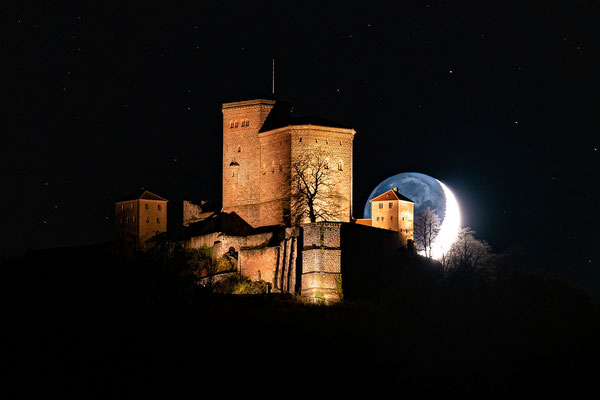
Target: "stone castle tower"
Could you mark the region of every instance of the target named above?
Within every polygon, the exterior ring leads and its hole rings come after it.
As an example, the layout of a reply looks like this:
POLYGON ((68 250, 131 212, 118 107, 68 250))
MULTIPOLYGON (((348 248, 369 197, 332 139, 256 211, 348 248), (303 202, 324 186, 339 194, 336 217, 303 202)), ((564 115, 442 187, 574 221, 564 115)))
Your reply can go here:
POLYGON ((371 204, 371 226, 391 230, 398 232, 398 237, 403 247, 408 245, 409 241, 414 241, 414 202, 398 192, 396 187, 370 200, 371 204))
POLYGON ((291 215, 292 168, 298 160, 318 154, 326 154, 328 172, 336 181, 335 203, 339 210, 336 220, 343 222, 350 222, 352 213, 352 175, 353 161, 352 157, 354 130, 318 117, 291 118, 291 108, 289 104, 272 100, 258 99, 222 104, 223 122, 223 212, 235 212, 254 227, 273 225, 290 225, 291 215))
POLYGON ((168 200, 153 193, 147 190, 141 190, 120 200, 115 203, 115 227, 118 241, 122 246, 122 251, 124 255, 132 255, 138 251, 143 250, 145 242, 156 234, 167 231, 167 204, 168 200))

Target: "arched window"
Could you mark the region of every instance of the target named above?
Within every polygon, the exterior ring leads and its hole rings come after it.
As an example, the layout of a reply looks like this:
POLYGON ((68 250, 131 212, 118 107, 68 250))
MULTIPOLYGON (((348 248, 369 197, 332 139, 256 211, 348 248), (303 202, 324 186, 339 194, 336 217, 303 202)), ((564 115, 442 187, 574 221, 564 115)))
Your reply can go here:
POLYGON ((230 128, 234 128, 234 122, 232 119, 230 122, 230 128))
POLYGON ((343 164, 342 160, 339 160, 338 165, 338 170, 341 171, 343 170, 343 164))

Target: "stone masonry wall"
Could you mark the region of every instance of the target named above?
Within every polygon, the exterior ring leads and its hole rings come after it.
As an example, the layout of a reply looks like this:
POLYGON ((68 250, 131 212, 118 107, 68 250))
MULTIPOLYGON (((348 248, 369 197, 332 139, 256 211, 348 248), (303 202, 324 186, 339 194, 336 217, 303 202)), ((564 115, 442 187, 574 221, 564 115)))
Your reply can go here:
POLYGON ((395 253, 400 245, 397 232, 363 225, 343 223, 318 222, 302 226, 304 243, 302 253, 301 295, 307 299, 320 300, 327 302, 335 302, 341 298, 354 299, 372 297, 377 295, 383 283, 385 268, 389 267, 394 265, 395 253))
POLYGON ((340 291, 342 282, 341 252, 340 241, 341 223, 319 222, 303 225, 302 273, 301 278, 301 295, 306 298, 331 302, 338 301, 342 295, 340 291))
POLYGON ((277 130, 260 134, 259 138, 261 151, 260 210, 260 224, 265 226, 281 224, 289 225, 290 191, 290 148, 291 148, 289 131, 285 130, 277 130))
POLYGON ((338 221, 349 222, 352 214, 353 145, 354 131, 350 129, 334 128, 306 125, 308 126, 291 126, 291 163, 307 154, 323 154, 329 159, 329 172, 335 181, 336 201, 340 208, 338 221))
POLYGON ((253 226, 260 226, 260 214, 258 204, 260 200, 259 187, 260 177, 260 145, 258 139, 258 133, 268 115, 275 103, 271 100, 252 100, 240 102, 223 104, 223 205, 223 211, 228 212, 234 211, 253 226))

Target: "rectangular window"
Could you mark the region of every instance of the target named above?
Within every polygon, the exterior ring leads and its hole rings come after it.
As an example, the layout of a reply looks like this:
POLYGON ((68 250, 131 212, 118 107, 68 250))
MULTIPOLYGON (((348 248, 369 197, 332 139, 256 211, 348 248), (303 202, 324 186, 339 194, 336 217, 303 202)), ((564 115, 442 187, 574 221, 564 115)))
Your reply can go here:
POLYGON ((149 217, 146 218, 146 223, 149 223, 149 217))
POLYGON ((148 203, 145 203, 145 209, 149 209, 149 207, 148 203))
POLYGON ((161 210, 161 206, 162 205, 158 204, 158 210, 161 210))
POLYGON ((389 204, 389 208, 392 208, 393 207, 393 203, 390 202, 389 204))
POLYGON ((160 223, 160 218, 157 218, 157 223, 160 223))
POLYGON ((379 203, 379 208, 382 209, 383 207, 383 203, 379 203))

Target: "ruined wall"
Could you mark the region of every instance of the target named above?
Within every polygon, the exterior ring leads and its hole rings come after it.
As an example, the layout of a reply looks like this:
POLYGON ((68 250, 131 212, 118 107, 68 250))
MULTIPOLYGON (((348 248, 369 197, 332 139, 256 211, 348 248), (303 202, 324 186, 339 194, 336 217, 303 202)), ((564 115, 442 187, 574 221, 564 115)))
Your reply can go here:
POLYGON ((238 265, 241 275, 252 280, 262 280, 270 283, 272 292, 278 292, 295 293, 299 290, 297 278, 299 256, 298 244, 300 232, 300 228, 286 228, 283 237, 278 234, 277 238, 279 241, 274 243, 272 239, 268 243, 260 240, 248 240, 248 245, 241 248, 239 254, 238 265), (256 244, 251 246, 252 242, 256 244))
POLYGON ((263 246, 273 237, 273 232, 267 232, 254 235, 244 236, 232 236, 224 234, 221 232, 216 232, 205 235, 192 237, 188 240, 187 248, 191 249, 197 249, 203 246, 214 247, 217 242, 219 243, 218 250, 213 256, 213 258, 220 258, 224 253, 228 252, 230 247, 233 247, 238 254, 243 247, 254 247, 263 246))
POLYGON ((322 154, 328 159, 328 171, 333 180, 336 193, 332 200, 339 206, 339 214, 335 221, 349 222, 352 214, 353 168, 353 140, 355 131, 351 129, 335 128, 307 125, 290 127, 291 151, 291 163, 306 155, 322 154))
POLYGON ((199 205, 187 200, 183 200, 183 226, 189 226, 189 224, 201 221, 207 218, 215 212, 205 212, 203 209, 203 204, 199 205))
POLYGON ((223 120, 223 211, 228 212, 234 211, 252 226, 260 226, 260 212, 258 204, 260 200, 260 146, 258 138, 259 131, 275 103, 271 100, 251 100, 233 103, 225 103, 222 108, 223 120))
POLYGON ((239 254, 238 264, 241 275, 253 281, 263 280, 270 283, 274 282, 276 266, 278 266, 280 254, 280 246, 274 247, 266 247, 246 249, 242 249, 239 254))

